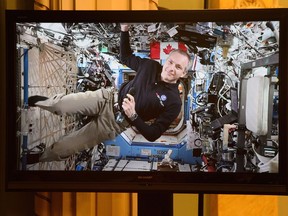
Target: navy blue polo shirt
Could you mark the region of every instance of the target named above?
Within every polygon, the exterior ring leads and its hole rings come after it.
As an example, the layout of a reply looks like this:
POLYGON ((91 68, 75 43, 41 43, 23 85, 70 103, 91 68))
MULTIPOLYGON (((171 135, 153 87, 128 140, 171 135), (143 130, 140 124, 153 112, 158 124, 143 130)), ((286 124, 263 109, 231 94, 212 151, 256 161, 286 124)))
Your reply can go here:
POLYGON ((136 91, 134 96, 136 105, 135 104, 135 109, 138 115, 137 119, 130 123, 149 141, 154 141, 160 137, 169 127, 172 122, 176 119, 180 112, 182 105, 178 88, 179 83, 168 83, 161 81, 161 77, 162 65, 156 61, 149 59, 139 57, 132 54, 129 41, 129 32, 121 32, 120 49, 120 60, 122 64, 124 64, 136 72, 136 76, 132 80, 121 87, 119 94, 119 102, 120 108, 123 99, 133 85, 136 91), (149 124, 145 123, 146 121, 154 119, 153 123, 149 124))

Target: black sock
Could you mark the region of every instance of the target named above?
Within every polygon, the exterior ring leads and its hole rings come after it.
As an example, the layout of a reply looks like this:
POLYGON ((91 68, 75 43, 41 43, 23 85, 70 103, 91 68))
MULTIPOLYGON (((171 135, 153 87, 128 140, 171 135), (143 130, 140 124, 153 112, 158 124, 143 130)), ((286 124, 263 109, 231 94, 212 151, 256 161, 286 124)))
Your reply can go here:
POLYGON ((39 161, 40 157, 42 154, 43 153, 37 153, 35 154, 28 154, 26 160, 26 164, 33 164, 41 162, 39 161))
POLYGON ((28 105, 32 107, 37 106, 34 104, 40 101, 43 101, 48 99, 48 97, 36 95, 34 96, 30 96, 28 99, 28 105))

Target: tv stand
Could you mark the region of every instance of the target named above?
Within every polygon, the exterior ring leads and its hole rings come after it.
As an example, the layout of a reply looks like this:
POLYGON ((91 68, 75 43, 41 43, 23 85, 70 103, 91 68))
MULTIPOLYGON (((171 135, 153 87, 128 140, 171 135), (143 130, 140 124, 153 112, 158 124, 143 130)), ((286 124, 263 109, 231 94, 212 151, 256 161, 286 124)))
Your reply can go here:
MULTIPOLYGON (((138 195, 138 216, 156 215, 159 216, 173 216, 173 193, 171 192, 152 192, 149 191, 145 192, 139 192, 138 195)), ((204 197, 204 193, 199 193, 198 198, 198 216, 203 216, 204 197)))

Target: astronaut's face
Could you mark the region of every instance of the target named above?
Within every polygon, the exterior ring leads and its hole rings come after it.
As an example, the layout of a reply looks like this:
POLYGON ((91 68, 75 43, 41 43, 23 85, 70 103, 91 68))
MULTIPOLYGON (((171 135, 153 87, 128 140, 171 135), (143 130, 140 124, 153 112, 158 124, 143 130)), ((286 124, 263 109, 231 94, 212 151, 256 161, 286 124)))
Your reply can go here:
POLYGON ((161 79, 165 82, 170 83, 176 83, 178 79, 186 75, 187 71, 187 66, 188 68, 189 61, 186 56, 177 52, 173 52, 167 59, 163 67, 161 75, 161 79))

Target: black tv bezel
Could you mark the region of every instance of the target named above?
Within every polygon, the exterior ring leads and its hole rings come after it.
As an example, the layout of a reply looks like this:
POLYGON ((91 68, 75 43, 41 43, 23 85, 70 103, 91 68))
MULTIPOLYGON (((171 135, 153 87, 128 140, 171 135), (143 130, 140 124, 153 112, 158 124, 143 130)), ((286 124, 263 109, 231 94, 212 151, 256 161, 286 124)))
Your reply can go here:
MULTIPOLYGON (((98 172, 56 171, 22 171, 17 169, 17 149, 15 144, 16 122, 15 116, 16 110, 16 103, 12 98, 16 96, 15 80, 16 68, 15 62, 16 54, 16 32, 15 24, 18 22, 132 22, 203 22, 207 21, 220 22, 259 21, 279 20, 281 25, 280 30, 280 36, 279 67, 281 71, 288 71, 288 62, 285 58, 288 51, 288 9, 254 9, 224 10, 207 10, 153 11, 38 11, 6 10, 6 17, 6 84, 7 88, 6 101, 7 118, 6 125, 6 181, 6 191, 87 191, 120 192, 163 191, 186 193, 219 193, 248 194, 276 194, 278 195, 287 194, 288 190, 288 160, 285 156, 288 152, 286 145, 280 145, 279 156, 279 173, 191 173, 157 172, 98 172)), ((287 94, 288 90, 285 83, 288 81, 288 77, 286 73, 280 73, 280 88, 279 113, 280 117, 279 124, 280 129, 279 136, 279 143, 287 143, 286 131, 288 118, 285 114, 287 103, 287 94)))

